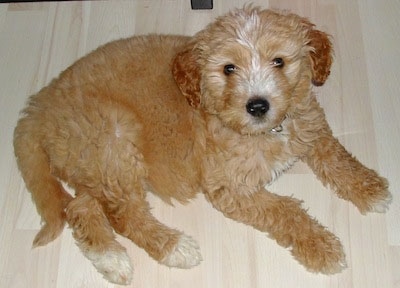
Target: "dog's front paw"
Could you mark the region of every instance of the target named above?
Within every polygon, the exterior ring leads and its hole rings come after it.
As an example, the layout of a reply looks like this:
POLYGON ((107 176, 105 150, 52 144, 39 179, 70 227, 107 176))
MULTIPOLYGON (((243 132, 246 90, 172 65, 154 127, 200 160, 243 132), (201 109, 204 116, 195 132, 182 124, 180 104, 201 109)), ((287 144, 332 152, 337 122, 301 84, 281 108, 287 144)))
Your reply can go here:
POLYGON ((385 213, 389 208, 389 206, 392 201, 392 195, 389 191, 385 190, 382 194, 384 194, 384 197, 380 198, 382 199, 379 199, 374 203, 369 206, 370 209, 366 212, 368 212, 385 213))
POLYGON ((343 248, 338 238, 327 230, 321 230, 321 231, 302 239, 296 240, 293 246, 292 253, 296 260, 306 267, 306 269, 312 272, 327 274, 334 274, 340 272, 347 267, 343 248))
POLYGON ((185 268, 190 268, 196 266, 201 262, 202 258, 199 248, 198 244, 190 237, 182 234, 176 245, 173 249, 164 259, 160 261, 160 263, 170 267, 185 268))
POLYGON ((91 260, 96 269, 103 275, 105 279, 113 283, 121 285, 127 285, 131 283, 132 279, 133 270, 130 259, 125 251, 107 251, 102 253, 98 252, 86 252, 85 255, 90 260, 91 260))
POLYGON ((369 212, 385 213, 387 211, 392 200, 392 196, 388 189, 388 184, 387 180, 383 178, 378 176, 374 172, 367 177, 366 177, 358 189, 359 193, 354 194, 360 197, 354 197, 353 202, 357 207, 362 214, 365 214, 369 212))

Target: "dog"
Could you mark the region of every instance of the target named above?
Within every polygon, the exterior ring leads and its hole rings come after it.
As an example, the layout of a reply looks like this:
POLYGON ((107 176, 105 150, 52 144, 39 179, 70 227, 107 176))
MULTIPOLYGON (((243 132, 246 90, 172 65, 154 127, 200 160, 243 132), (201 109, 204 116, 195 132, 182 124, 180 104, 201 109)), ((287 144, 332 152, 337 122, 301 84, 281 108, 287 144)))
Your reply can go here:
POLYGON ((346 150, 333 135, 312 89, 313 85, 323 85, 329 75, 332 61, 332 46, 329 36, 306 19, 290 13, 245 6, 220 17, 192 37, 164 35, 135 36, 106 44, 76 62, 30 99, 22 113, 14 132, 14 147, 18 166, 44 224, 34 240, 33 246, 45 245, 56 238, 67 222, 81 251, 110 283, 129 284, 132 278, 132 265, 125 248, 116 241, 114 231, 130 239, 158 262, 170 267, 189 268, 199 264, 202 259, 197 243, 190 237, 163 224, 151 214, 145 194, 150 191, 169 203, 174 199, 185 204, 201 192, 210 203, 227 217, 252 226, 265 233, 283 247, 290 248, 292 256, 309 271, 328 274, 337 273, 346 267, 345 255, 339 239, 306 213, 298 199, 271 193, 265 187, 300 159, 306 162, 320 180, 340 197, 353 203, 361 213, 386 211, 391 200, 387 180, 364 166, 346 150), (63 189, 63 182, 76 191, 73 197, 63 189))

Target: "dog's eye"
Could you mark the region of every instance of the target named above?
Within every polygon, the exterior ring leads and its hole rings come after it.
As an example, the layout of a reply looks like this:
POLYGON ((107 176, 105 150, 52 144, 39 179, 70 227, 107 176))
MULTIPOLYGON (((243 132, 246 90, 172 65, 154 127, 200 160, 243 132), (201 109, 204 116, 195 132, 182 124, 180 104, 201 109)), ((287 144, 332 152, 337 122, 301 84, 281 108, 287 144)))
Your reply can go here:
POLYGON ((272 61, 272 65, 275 67, 282 68, 284 65, 284 60, 281 58, 274 58, 272 61))
POLYGON ((224 73, 225 75, 229 75, 233 73, 236 69, 235 65, 231 64, 227 64, 229 65, 225 65, 224 68, 224 73))

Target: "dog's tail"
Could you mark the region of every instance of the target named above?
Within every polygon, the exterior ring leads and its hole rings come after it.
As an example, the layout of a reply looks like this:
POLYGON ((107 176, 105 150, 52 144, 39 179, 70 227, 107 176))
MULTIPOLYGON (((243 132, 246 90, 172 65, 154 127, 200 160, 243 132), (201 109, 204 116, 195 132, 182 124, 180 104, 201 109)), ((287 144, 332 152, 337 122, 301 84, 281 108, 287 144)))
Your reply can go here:
POLYGON ((48 156, 41 144, 41 134, 37 133, 40 125, 31 120, 35 117, 26 110, 25 116, 19 120, 14 132, 14 150, 19 168, 26 185, 27 189, 31 192, 33 200, 42 219, 44 225, 36 236, 33 242, 33 247, 42 246, 57 238, 62 231, 66 221, 65 209, 68 203, 72 200, 72 196, 66 192, 56 177, 51 174, 48 156))

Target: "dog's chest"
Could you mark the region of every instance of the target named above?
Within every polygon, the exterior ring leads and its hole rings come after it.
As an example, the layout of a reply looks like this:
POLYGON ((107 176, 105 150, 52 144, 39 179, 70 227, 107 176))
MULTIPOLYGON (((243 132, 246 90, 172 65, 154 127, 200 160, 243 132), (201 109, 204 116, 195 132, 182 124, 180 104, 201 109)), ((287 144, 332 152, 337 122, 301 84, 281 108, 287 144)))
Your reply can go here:
POLYGON ((263 186, 272 182, 287 169, 292 166, 296 159, 297 158, 291 154, 290 147, 285 139, 283 139, 279 138, 268 141, 261 141, 255 145, 254 149, 248 149, 247 152, 237 156, 242 164, 239 166, 230 165, 232 170, 237 172, 237 176, 240 180, 240 185, 244 185, 250 189, 258 189, 263 186))
POLYGON ((210 157, 215 158, 208 162, 212 163, 208 175, 208 182, 221 186, 226 186, 230 189, 242 194, 250 194, 257 191, 274 180, 287 169, 291 167, 297 159, 291 150, 290 142, 287 137, 283 136, 268 138, 260 136, 261 137, 244 137, 229 141, 224 143, 224 150, 210 157))

